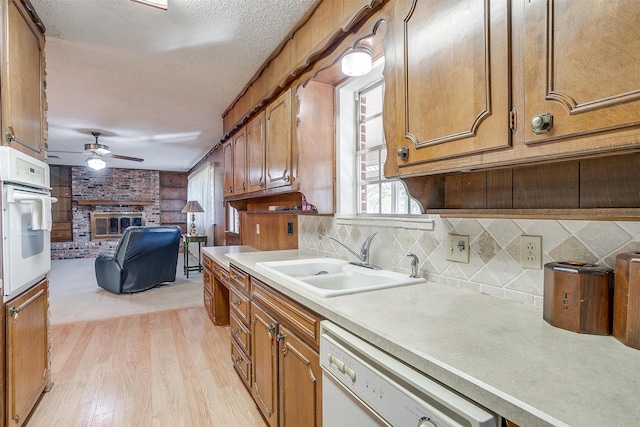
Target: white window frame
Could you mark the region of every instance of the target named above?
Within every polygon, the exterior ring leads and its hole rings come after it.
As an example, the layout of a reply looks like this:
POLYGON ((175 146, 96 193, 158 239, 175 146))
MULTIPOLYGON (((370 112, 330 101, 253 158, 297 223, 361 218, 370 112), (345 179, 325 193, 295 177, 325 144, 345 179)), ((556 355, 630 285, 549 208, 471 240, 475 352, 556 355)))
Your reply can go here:
POLYGON ((358 213, 359 194, 356 190, 358 185, 356 173, 359 169, 357 164, 356 145, 359 120, 356 120, 356 94, 367 88, 374 87, 378 81, 384 86, 382 71, 384 67, 384 58, 374 64, 372 71, 362 77, 350 79, 336 88, 336 110, 338 125, 336 129, 336 169, 337 184, 336 188, 337 214, 340 218, 357 217, 382 218, 388 221, 389 217, 406 217, 415 218, 419 216, 415 214, 400 214, 396 213, 384 214, 358 213))

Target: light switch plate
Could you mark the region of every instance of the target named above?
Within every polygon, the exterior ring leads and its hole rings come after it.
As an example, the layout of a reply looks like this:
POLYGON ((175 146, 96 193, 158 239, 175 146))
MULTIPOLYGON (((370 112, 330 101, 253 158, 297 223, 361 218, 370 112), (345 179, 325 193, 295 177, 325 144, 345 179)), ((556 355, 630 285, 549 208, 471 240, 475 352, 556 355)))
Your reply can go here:
POLYGON ((450 234, 448 240, 447 255, 446 259, 450 261, 458 262, 463 263, 469 263, 469 236, 450 234))
POLYGON ((520 263, 521 267, 531 269, 542 269, 542 236, 534 236, 522 235, 520 239, 520 263))

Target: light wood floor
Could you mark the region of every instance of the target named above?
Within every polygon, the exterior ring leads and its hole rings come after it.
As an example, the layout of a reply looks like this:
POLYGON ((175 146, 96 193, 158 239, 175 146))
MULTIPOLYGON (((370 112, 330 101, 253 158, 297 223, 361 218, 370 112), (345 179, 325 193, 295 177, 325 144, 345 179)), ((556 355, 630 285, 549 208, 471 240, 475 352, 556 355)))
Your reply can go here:
POLYGON ((45 393, 28 422, 28 427, 125 426, 187 426, 191 427, 210 426, 266 426, 247 390, 234 370, 231 363, 229 328, 213 326, 203 307, 164 311, 103 320, 51 325, 52 378, 54 385, 50 392, 45 393))

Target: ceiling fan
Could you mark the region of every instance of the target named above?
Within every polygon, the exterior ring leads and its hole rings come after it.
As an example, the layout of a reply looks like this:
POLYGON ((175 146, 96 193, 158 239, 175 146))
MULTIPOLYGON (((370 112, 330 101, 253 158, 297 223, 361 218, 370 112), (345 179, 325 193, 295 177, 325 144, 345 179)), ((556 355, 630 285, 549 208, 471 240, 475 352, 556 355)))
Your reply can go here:
POLYGON ((101 132, 91 132, 95 139, 95 143, 88 143, 84 145, 85 152, 92 152, 94 155, 110 157, 116 159, 126 160, 140 162, 144 161, 144 159, 140 158, 121 155, 111 153, 108 146, 98 142, 98 138, 101 136, 101 132))
MULTIPOLYGON (((123 160, 139 162, 143 162, 145 159, 121 155, 112 153, 107 145, 101 144, 98 139, 103 134, 100 132, 94 131, 90 133, 95 138, 95 142, 84 144, 84 153, 89 153, 90 157, 86 161, 87 165, 93 169, 98 170, 102 169, 106 166, 105 157, 123 160)), ((54 151, 51 152, 66 153, 63 151, 54 151)), ((56 156, 49 156, 55 159, 56 156)), ((75 153, 82 154, 79 151, 75 153)), ((68 153, 74 153, 72 152, 65 152, 68 153)))

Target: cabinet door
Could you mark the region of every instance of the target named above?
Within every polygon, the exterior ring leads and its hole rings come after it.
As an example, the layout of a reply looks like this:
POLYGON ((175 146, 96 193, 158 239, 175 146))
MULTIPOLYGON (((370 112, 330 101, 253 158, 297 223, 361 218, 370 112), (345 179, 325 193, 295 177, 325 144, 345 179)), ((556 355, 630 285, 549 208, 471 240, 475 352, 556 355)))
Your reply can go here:
POLYGON ((286 328, 280 325, 278 337, 279 342, 279 381, 280 427, 289 427, 303 426, 312 427, 322 427, 322 409, 321 405, 322 399, 321 371, 318 353, 313 350, 286 328))
POLYGON ((640 126, 640 73, 637 68, 640 63, 640 45, 637 26, 640 21, 640 8, 636 0, 584 1, 553 1, 533 0, 525 3, 525 125, 525 143, 530 144, 545 142, 563 142, 554 146, 561 151, 574 150, 587 151, 610 148, 618 144, 629 145, 638 144, 637 131, 640 126), (569 138, 579 136, 588 143, 588 136, 605 135, 636 128, 635 139, 627 138, 619 143, 610 139, 597 144, 572 146, 569 138), (548 132, 534 133, 531 120, 542 113, 549 113, 552 117, 552 127, 548 132))
POLYGON ((22 425, 41 395, 48 381, 49 374, 48 367, 48 336, 47 305, 48 282, 45 280, 24 294, 7 303, 5 311, 7 336, 6 346, 7 398, 7 411, 8 425, 15 426, 22 425))
POLYGON ((334 86, 313 81, 309 81, 305 86, 299 86, 297 92, 296 113, 297 133, 293 143, 297 146, 297 156, 293 155, 294 163, 295 182, 308 201, 316 207, 319 213, 335 213, 335 183, 336 179, 335 130, 336 116, 334 95, 335 91, 334 86))
POLYGON ((252 393, 258 407, 271 427, 275 427, 277 423, 277 365, 278 361, 276 336, 277 322, 260 308, 252 303, 251 339, 252 355, 252 393))
POLYGON ((265 188, 265 113, 263 112, 246 125, 247 151, 247 186, 249 192, 261 190, 265 188))
POLYGON ((2 96, 3 119, 6 127, 3 134, 9 137, 8 143, 16 148, 40 159, 44 159, 44 151, 43 86, 44 62, 43 58, 44 40, 39 28, 34 24, 29 14, 18 0, 9 0, 6 8, 7 14, 5 24, 7 28, 4 33, 5 40, 4 45, 2 96))
POLYGON ((266 157, 265 164, 267 180, 266 187, 272 188, 289 185, 291 180, 291 89, 289 89, 269 105, 266 110, 266 134, 265 143, 266 147, 265 152, 266 157))
POLYGON ((233 149, 232 140, 225 142, 222 148, 223 158, 223 189, 224 197, 228 196, 233 195, 234 177, 233 149))
POLYGON ((246 129, 243 128, 235 134, 232 139, 233 147, 233 191, 236 195, 245 193, 247 191, 246 180, 246 129))
POLYGON ((510 147, 511 143, 511 131, 509 125, 510 96, 509 9, 507 0, 458 0, 452 1, 430 0, 398 2, 399 16, 385 39, 385 56, 388 60, 385 72, 385 100, 384 123, 389 150, 385 172, 387 176, 430 172, 446 169, 447 165, 441 162, 437 167, 428 163, 510 147), (406 150, 407 157, 396 156, 397 150, 406 150))

